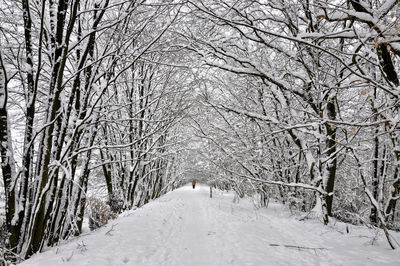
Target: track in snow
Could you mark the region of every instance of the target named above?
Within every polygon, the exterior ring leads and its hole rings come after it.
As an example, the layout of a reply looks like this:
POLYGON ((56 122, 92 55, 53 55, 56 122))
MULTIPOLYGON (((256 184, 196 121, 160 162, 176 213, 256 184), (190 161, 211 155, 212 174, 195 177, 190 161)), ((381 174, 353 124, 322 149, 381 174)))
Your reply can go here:
POLYGON ((233 193, 214 192, 213 199, 209 199, 209 186, 198 185, 194 191, 189 185, 169 193, 137 210, 130 212, 128 216, 118 218, 105 227, 91 233, 69 241, 58 248, 39 254, 28 260, 21 265, 91 265, 99 266, 134 265, 146 265, 150 266, 161 265, 273 265, 398 265, 399 252, 390 250, 384 240, 378 241, 379 246, 372 246, 368 243, 374 234, 361 227, 351 226, 351 233, 346 235, 343 224, 325 227, 318 221, 299 222, 279 205, 275 204, 266 209, 256 209, 248 198, 237 204, 232 203, 233 193), (306 247, 299 249, 290 246, 306 247), (113 230, 108 232, 113 226, 113 230))

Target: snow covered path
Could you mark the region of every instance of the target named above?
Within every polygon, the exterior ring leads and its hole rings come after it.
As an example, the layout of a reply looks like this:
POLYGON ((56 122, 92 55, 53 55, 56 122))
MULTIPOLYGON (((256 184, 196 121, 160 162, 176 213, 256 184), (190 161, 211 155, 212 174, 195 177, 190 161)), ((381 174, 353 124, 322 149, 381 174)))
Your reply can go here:
MULTIPOLYGON (((143 207, 113 221, 106 227, 67 242, 56 248, 35 256, 19 265, 81 265, 106 266, 129 265, 135 266, 176 265, 190 266, 195 265, 207 266, 212 265, 345 265, 400 265, 400 251, 391 251, 381 235, 373 247, 370 243, 376 233, 362 227, 350 226, 350 233, 346 234, 345 225, 338 223, 334 226, 324 226, 318 221, 299 221, 277 204, 270 204, 269 208, 256 209, 250 200, 243 200, 238 204, 232 203, 233 193, 214 192, 213 199, 209 198, 209 187, 198 185, 194 191, 189 185, 167 194, 143 207), (305 248, 297 248, 292 246, 299 246, 305 248)), ((396 239, 400 240, 400 234, 395 234, 396 239)))

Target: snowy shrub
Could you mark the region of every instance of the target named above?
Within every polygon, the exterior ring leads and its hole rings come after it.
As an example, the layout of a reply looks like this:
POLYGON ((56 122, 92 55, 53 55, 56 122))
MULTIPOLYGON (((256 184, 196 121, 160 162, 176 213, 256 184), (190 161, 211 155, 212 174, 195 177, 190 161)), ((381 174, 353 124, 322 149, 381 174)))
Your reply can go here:
POLYGON ((5 258, 5 253, 4 255, 2 248, 1 250, 1 245, 0 247, 0 266, 4 266, 8 265, 8 263, 6 259, 5 258))
POLYGON ((5 248, 6 244, 7 235, 6 226, 4 218, 0 216, 0 266, 7 265, 8 265, 7 262, 8 259, 6 259, 7 256, 5 248))
POLYGON ((89 227, 91 231, 92 231, 108 223, 108 220, 113 219, 114 219, 118 216, 113 212, 112 213, 110 206, 106 204, 102 201, 96 198, 89 198, 88 201, 89 224, 89 227))
POLYGON ((289 193, 289 196, 286 203, 289 208, 289 209, 292 214, 295 212, 302 211, 304 212, 306 203, 305 198, 301 198, 297 197, 294 193, 289 193))
POLYGON ((110 207, 112 212, 117 214, 120 213, 121 213, 123 206, 123 200, 116 194, 112 194, 112 195, 107 203, 110 207))
POLYGON ((5 242, 7 238, 7 234, 6 227, 5 223, 2 221, 2 217, 0 217, 0 247, 1 247, 5 246, 5 242))

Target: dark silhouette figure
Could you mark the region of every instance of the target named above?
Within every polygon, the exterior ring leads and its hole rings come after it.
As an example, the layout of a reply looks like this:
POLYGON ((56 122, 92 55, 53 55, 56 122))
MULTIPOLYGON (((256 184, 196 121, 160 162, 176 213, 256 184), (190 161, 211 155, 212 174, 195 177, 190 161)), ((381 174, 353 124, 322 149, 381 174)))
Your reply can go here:
POLYGON ((193 189, 195 189, 196 181, 197 180, 193 180, 192 183, 193 189))

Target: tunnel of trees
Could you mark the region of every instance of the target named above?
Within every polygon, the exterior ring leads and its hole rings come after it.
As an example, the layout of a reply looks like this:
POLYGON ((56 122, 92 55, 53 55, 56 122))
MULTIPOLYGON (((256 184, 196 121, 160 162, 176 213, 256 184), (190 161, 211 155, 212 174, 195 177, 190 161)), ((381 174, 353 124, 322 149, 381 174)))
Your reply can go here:
POLYGON ((398 76, 400 52, 399 0, 341 0, 335 1, 301 0, 202 0, 137 0, 0 0, 0 110, 1 198, 4 202, 1 253, 11 258, 24 258, 81 232, 83 218, 96 202, 93 191, 104 191, 105 203, 114 214, 143 205, 193 178, 221 189, 233 189, 239 197, 259 195, 260 205, 265 205, 267 199, 274 199, 295 209, 317 215, 327 225, 332 218, 356 224, 361 223, 382 228, 392 249, 396 247, 387 229, 400 230, 400 124, 400 85, 398 76))

